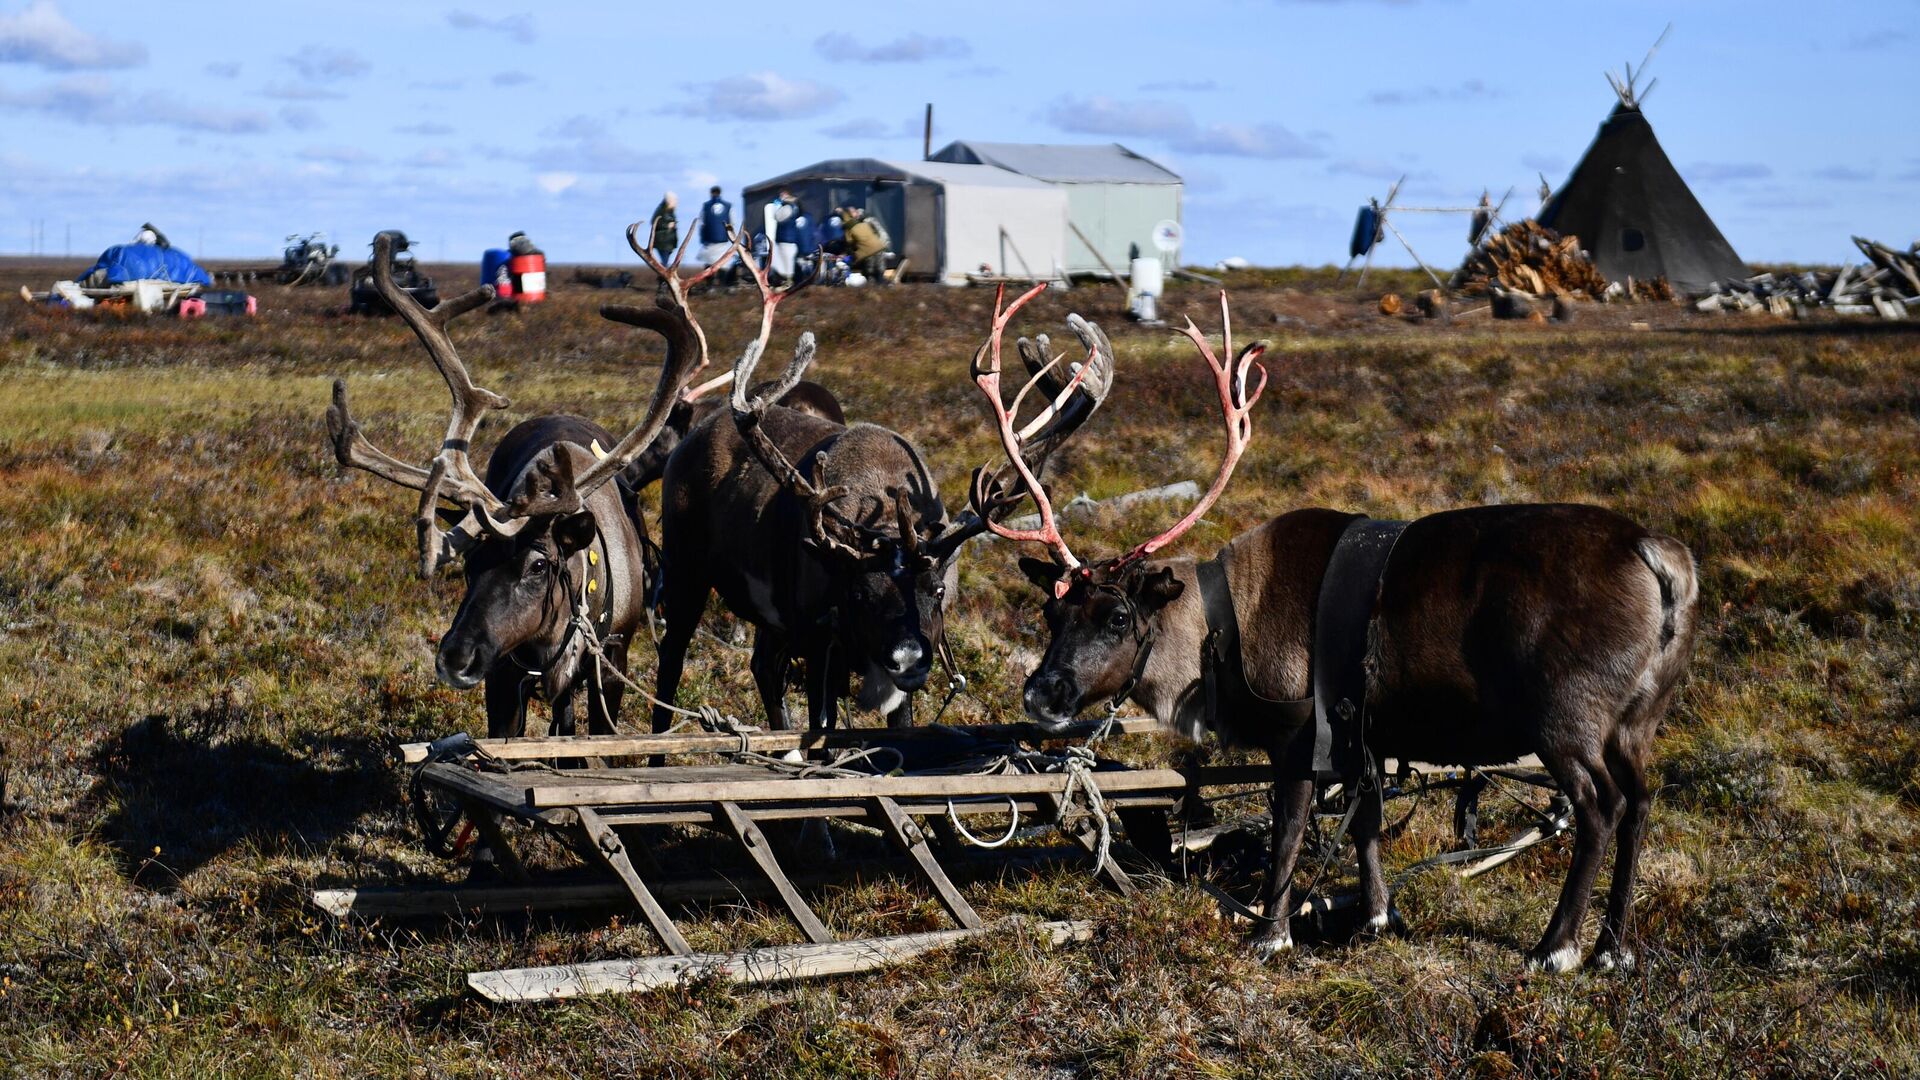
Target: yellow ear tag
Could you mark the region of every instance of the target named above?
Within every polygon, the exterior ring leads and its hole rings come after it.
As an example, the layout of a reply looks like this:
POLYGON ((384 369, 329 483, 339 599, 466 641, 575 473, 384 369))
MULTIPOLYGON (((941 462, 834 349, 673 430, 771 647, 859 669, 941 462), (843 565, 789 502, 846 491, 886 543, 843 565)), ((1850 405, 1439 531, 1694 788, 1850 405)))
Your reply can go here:
POLYGON ((597 580, 590 580, 587 585, 587 591, 590 593, 597 591, 597 580))
POLYGON ((598 561, 597 551, 589 550, 588 555, 590 565, 597 565, 598 561))
POLYGON ((601 448, 596 438, 590 442, 589 448, 597 459, 602 460, 607 457, 607 452, 601 448))

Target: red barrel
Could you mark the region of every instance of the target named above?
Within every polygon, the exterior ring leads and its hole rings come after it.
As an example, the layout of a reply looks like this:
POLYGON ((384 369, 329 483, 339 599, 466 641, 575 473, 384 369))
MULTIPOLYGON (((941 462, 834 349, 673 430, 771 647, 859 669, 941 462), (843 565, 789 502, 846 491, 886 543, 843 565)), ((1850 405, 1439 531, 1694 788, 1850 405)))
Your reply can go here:
POLYGON ((514 299, 521 304, 539 303, 545 299, 546 289, 546 267, 544 254, 533 253, 513 256, 508 263, 508 269, 514 284, 514 299))

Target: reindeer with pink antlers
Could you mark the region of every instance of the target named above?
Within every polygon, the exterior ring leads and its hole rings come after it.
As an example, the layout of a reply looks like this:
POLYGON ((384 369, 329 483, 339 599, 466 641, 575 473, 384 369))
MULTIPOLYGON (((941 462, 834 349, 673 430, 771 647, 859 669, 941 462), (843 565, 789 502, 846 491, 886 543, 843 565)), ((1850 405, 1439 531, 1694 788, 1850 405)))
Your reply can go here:
POLYGON ((1393 523, 1327 509, 1294 510, 1238 535, 1210 559, 1155 558, 1213 507, 1252 437, 1251 411, 1267 383, 1260 343, 1233 353, 1225 293, 1221 295, 1223 354, 1190 321, 1185 331, 1212 372, 1228 443, 1221 469, 1202 499, 1173 527, 1116 557, 1085 564, 1071 552, 1037 478, 1019 467, 1029 449, 997 390, 997 357, 1006 319, 998 312, 973 376, 989 398, 1008 460, 1039 507, 1040 526, 1024 532, 989 523, 1000 536, 1047 545, 1051 560, 1022 559, 1023 572, 1043 590, 1050 645, 1023 688, 1025 711, 1042 728, 1059 731, 1087 707, 1134 701, 1171 729, 1266 751, 1282 776, 1272 790, 1274 832, 1257 951, 1267 956, 1288 949, 1291 882, 1317 777, 1342 777, 1360 789, 1351 825, 1363 880, 1366 929, 1387 928, 1392 912, 1381 864, 1377 761, 1385 757, 1464 766, 1496 765, 1536 753, 1572 804, 1577 828, 1571 867, 1546 932, 1527 957, 1534 967, 1564 972, 1580 961, 1580 928, 1606 845, 1617 845, 1611 888, 1591 964, 1602 969, 1630 965, 1633 880, 1651 803, 1646 767, 1657 728, 1688 665, 1695 630, 1696 576, 1688 548, 1603 508, 1566 504, 1474 507, 1393 523))

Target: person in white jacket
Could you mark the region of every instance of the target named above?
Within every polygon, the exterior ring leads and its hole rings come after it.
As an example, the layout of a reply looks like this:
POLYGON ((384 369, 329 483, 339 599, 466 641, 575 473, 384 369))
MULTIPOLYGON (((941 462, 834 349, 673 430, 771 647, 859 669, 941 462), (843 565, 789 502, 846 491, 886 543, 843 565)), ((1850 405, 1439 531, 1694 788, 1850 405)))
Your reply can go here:
POLYGON ((770 273, 782 281, 792 280, 798 250, 797 233, 792 221, 797 212, 797 203, 790 191, 782 188, 775 201, 767 204, 764 211, 765 232, 771 242, 770 273))

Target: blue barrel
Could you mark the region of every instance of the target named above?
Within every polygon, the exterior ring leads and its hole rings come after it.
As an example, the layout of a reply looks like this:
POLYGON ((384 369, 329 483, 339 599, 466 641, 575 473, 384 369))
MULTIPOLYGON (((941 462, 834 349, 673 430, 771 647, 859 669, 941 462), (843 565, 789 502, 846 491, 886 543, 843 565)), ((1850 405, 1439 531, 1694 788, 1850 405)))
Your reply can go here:
POLYGON ((507 249, 488 249, 483 254, 480 278, 480 284, 498 286, 503 272, 512 256, 507 249))
POLYGON ((1355 223, 1349 246, 1350 257, 1357 257, 1367 253, 1373 247, 1380 232, 1378 215, 1373 206, 1368 205, 1360 207, 1355 223))

